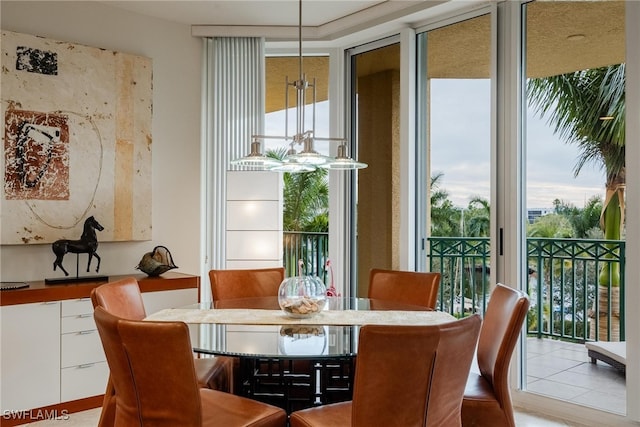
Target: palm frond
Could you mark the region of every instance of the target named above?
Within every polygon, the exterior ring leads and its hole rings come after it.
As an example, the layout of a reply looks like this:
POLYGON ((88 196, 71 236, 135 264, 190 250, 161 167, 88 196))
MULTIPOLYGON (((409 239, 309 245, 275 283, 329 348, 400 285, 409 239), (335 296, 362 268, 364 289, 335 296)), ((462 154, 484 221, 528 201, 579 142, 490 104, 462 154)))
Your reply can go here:
POLYGON ((594 163, 605 169, 608 182, 623 173, 625 164, 625 63, 604 67, 578 71, 561 75, 529 80, 527 87, 530 105, 538 110, 539 115, 547 118, 548 122, 554 126, 554 132, 567 143, 576 144, 581 152, 574 167, 574 176, 578 175, 584 166, 589 163, 594 163), (612 120, 603 120, 602 117, 612 117, 612 120))

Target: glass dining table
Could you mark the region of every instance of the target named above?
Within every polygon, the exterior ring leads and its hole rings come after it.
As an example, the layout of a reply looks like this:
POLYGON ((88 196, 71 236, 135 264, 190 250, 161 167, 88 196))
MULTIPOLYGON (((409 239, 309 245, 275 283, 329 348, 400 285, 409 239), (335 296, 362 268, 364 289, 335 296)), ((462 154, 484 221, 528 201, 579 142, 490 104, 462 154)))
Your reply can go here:
POLYGON ((173 309, 166 309, 148 316, 146 320, 183 321, 189 325, 194 352, 206 355, 237 357, 239 378, 234 378, 234 393, 283 407, 288 412, 313 406, 349 400, 352 395, 359 330, 364 324, 391 324, 414 325, 437 324, 455 320, 451 315, 421 307, 387 301, 362 298, 328 297, 323 311, 313 317, 301 319, 289 317, 280 310, 277 297, 235 299, 200 303, 173 309))

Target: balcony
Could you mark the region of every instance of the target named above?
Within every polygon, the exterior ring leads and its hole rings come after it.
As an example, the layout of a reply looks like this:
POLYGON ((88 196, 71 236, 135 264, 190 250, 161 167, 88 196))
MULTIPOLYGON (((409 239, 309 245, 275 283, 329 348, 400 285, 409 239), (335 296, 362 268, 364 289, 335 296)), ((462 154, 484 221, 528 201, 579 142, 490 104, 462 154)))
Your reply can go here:
MULTIPOLYGON (((549 338, 576 343, 598 340, 624 340, 625 241, 603 240, 527 238, 527 291, 531 299, 531 306, 527 321, 528 336, 540 338, 549 338), (618 282, 614 277, 615 272, 619 272, 619 287, 598 286, 599 282, 607 283, 618 282), (604 266, 608 275, 602 276, 604 266)), ((430 271, 439 271, 442 275, 438 304, 439 309, 460 317, 467 313, 483 313, 489 298, 490 249, 488 238, 430 237, 429 241, 428 256, 430 271)), ((298 275, 298 260, 302 260, 305 274, 317 275, 327 282, 328 233, 285 232, 283 257, 287 276, 298 275)))
MULTIPOLYGON (((532 302, 527 321, 527 390, 578 404, 624 414, 626 392, 624 375, 602 362, 591 364, 583 343, 592 340, 624 340, 625 241, 529 238, 527 242, 527 290, 532 302), (613 282, 613 271, 620 273, 619 288, 598 286, 599 281, 613 282), (608 275, 600 274, 606 264, 608 275)), ((429 239, 428 258, 431 271, 439 271, 442 275, 438 304, 438 308, 459 317, 475 312, 483 313, 489 298, 490 248, 488 238, 432 237, 429 239)), ((306 266, 306 274, 316 274, 327 281, 325 265, 328 255, 328 235, 324 233, 300 233, 286 232, 285 237, 285 265, 288 276, 297 274, 298 260, 302 259, 306 266)))
MULTIPOLYGON (((532 302, 527 321, 527 331, 530 336, 552 338, 570 342, 583 343, 589 340, 624 340, 624 298, 625 280, 624 276, 625 242, 602 240, 527 238, 528 279, 526 289, 532 302), (618 281, 614 276, 616 272, 620 274, 618 287, 598 286, 598 282, 609 283, 618 281), (601 274, 605 266, 605 277, 601 274)), ((458 316, 473 312, 483 312, 489 296, 489 281, 490 263, 489 240, 485 238, 431 237, 429 241, 429 253, 430 271, 441 271, 442 277, 438 308, 458 316)))

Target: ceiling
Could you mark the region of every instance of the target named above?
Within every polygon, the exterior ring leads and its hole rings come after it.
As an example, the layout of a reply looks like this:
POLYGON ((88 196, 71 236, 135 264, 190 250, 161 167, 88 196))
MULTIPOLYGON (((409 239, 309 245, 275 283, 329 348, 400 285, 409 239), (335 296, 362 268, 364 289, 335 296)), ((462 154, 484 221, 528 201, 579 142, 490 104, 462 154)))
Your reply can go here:
MULTIPOLYGON (((299 20, 298 9, 298 0, 272 0, 194 1, 186 0, 182 1, 106 1, 107 4, 142 14, 174 22, 190 25, 260 26, 286 26, 297 25, 299 20)), ((395 3, 399 7, 404 3, 413 3, 415 2, 373 0, 367 1, 303 0, 303 21, 305 26, 320 26, 336 20, 345 16, 354 14, 369 9, 378 7, 383 3, 395 3)))
MULTIPOLYGON (((537 77, 558 74, 576 70, 624 62, 624 1, 616 0, 581 1, 540 0, 527 5, 528 42, 527 49, 527 77, 537 77)), ((415 26, 438 14, 449 12, 454 9, 478 7, 488 2, 478 0, 302 0, 303 39, 306 48, 315 41, 321 41, 323 46, 351 46, 396 32, 398 28, 415 26)), ((268 41, 298 41, 299 5, 298 0, 173 1, 104 1, 107 5, 165 20, 192 26, 193 36, 265 36, 268 41)), ((490 73, 491 22, 488 15, 482 19, 474 19, 443 27, 429 33, 429 63, 433 65, 428 73, 431 78, 488 78, 490 73)), ((279 63, 268 73, 273 79, 271 93, 282 91, 284 79, 280 74, 296 78, 297 62, 293 57, 279 63)), ((381 56, 375 56, 370 64, 360 64, 370 72, 381 71, 398 65, 400 61, 394 58, 390 61, 381 56)), ((315 64, 310 60, 304 63, 307 76, 326 75, 326 62, 315 64)), ((320 95, 326 93, 325 87, 318 87, 320 95)), ((318 85, 327 85, 325 79, 320 79, 318 85)), ((277 98, 276 105, 282 105, 282 100, 277 98)))
MULTIPOLYGON (((193 35, 229 35, 264 36, 269 40, 296 40, 298 36, 298 27, 300 23, 299 0, 252 0, 214 1, 208 0, 194 1, 188 0, 152 1, 101 1, 107 5, 169 21, 193 26, 193 35)), ((302 24, 306 40, 334 40, 357 31, 388 22, 400 22, 404 24, 420 19, 426 11, 437 6, 448 8, 455 3, 456 7, 472 4, 478 5, 485 2, 475 0, 302 0, 302 24)))
MULTIPOLYGON (((540 0, 527 5, 528 35, 528 58, 537 58, 527 64, 527 76, 542 76, 622 62, 624 58, 624 20, 624 1, 609 0, 581 1, 540 0)), ((165 20, 194 26, 192 32, 210 32, 214 35, 248 35, 252 31, 278 40, 278 31, 281 38, 296 41, 298 37, 299 0, 275 0, 175 1, 104 1, 105 4, 165 20)), ((303 39, 307 48, 310 40, 335 41, 359 30, 374 28, 379 38, 384 35, 379 27, 392 23, 398 27, 422 22, 435 13, 441 13, 446 9, 476 7, 487 3, 477 0, 302 0, 303 39)), ((432 77, 488 77, 487 50, 490 46, 490 19, 483 21, 471 20, 430 32, 430 54, 440 59, 441 69, 432 71, 432 77)))

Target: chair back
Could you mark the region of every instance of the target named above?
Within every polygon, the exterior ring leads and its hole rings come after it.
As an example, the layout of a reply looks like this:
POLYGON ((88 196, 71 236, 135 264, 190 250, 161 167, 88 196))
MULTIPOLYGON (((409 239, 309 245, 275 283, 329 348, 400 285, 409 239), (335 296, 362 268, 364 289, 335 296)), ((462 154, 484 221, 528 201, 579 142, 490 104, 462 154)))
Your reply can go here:
POLYGON ((360 329, 357 362, 355 373, 352 407, 352 426, 356 427, 377 425, 384 426, 400 425, 405 426, 425 426, 428 400, 438 344, 440 338, 438 326, 397 326, 365 325, 360 329))
POLYGON ((391 301, 417 306, 421 306, 435 309, 436 305, 441 275, 435 272, 420 272, 376 269, 372 269, 370 273, 368 297, 372 299, 391 301))
POLYGON ((100 306, 113 315, 126 319, 135 320, 141 320, 146 317, 146 313, 140 289, 136 279, 132 277, 128 277, 123 279, 107 283, 97 287, 91 291, 91 298, 94 308, 100 306))
POLYGON ((478 343, 477 354, 477 360, 480 373, 492 386, 497 399, 503 407, 506 402, 510 407, 510 394, 508 380, 509 367, 512 355, 529 308, 529 298, 525 293, 498 283, 492 292, 486 309, 478 343))
POLYGON ((141 425, 138 402, 136 395, 133 377, 130 370, 127 356, 123 347, 118 330, 119 317, 113 315, 100 306, 94 309, 94 317, 110 371, 110 380, 118 394, 117 400, 112 398, 109 417, 111 425, 123 425, 130 426, 141 425))
POLYGON ((217 270, 210 270, 209 275, 213 300, 218 301, 228 299, 246 298, 257 297, 277 296, 279 287, 285 277, 285 271, 284 267, 278 267, 276 268, 252 269, 243 270, 239 269, 217 270))
POLYGON ((440 336, 428 405, 427 421, 426 425, 454 427, 461 426, 461 409, 465 388, 474 356, 482 322, 481 317, 476 314, 459 320, 439 325, 440 336))
POLYGON ((118 327, 123 346, 126 352, 135 385, 136 395, 139 403, 140 415, 143 425, 151 425, 159 427, 189 426, 200 427, 202 422, 201 400, 194 365, 188 327, 183 322, 159 322, 128 320, 120 320, 118 327))

